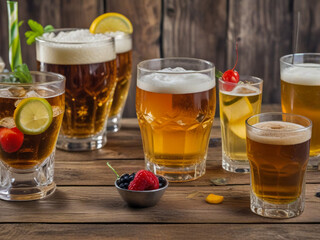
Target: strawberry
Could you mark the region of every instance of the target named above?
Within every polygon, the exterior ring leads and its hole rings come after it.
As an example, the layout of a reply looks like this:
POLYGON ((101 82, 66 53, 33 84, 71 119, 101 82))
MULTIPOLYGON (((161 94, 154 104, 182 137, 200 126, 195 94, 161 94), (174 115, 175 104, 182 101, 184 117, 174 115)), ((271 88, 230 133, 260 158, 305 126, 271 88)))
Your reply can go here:
POLYGON ((141 170, 137 172, 134 179, 130 183, 128 189, 131 190, 141 191, 146 190, 151 190, 158 189, 159 187, 159 181, 156 175, 149 171, 145 170, 141 170))
POLYGON ((0 144, 3 150, 8 153, 12 153, 18 151, 21 147, 23 143, 24 137, 23 133, 17 128, 15 127, 10 129, 8 128, 0 128, 0 144))

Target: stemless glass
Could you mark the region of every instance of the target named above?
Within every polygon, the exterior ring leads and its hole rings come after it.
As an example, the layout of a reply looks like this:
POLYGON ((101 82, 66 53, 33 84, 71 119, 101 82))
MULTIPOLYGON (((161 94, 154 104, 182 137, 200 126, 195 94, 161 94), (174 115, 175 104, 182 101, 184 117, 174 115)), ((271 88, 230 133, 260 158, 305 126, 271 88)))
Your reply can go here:
POLYGON ((115 47, 113 38, 103 34, 92 34, 86 29, 60 29, 44 35, 36 39, 36 56, 39 70, 59 73, 66 76, 66 109, 59 138, 58 137, 57 147, 69 151, 82 151, 98 149, 103 147, 107 141, 106 130, 107 118, 109 113, 116 84, 116 58, 115 47))
POLYGON ((115 40, 115 46, 117 57, 117 82, 115 90, 112 104, 108 119, 107 130, 109 132, 116 132, 120 130, 121 124, 121 120, 126 101, 128 94, 130 86, 132 70, 132 38, 131 34, 126 33, 122 32, 116 32, 114 33, 108 33, 108 35, 113 36, 115 40))
POLYGON ((54 174, 54 163, 55 147, 62 121, 65 105, 65 77, 59 74, 40 72, 31 72, 32 79, 32 83, 9 83, 7 79, 12 78, 12 73, 0 73, 0 161, 0 199, 15 201, 23 201, 41 199, 53 193, 56 187, 53 180, 54 174))
POLYGON ((250 164, 251 190, 251 210, 255 213, 264 217, 279 218, 288 218, 298 216, 303 212, 305 203, 305 174, 309 158, 310 142, 312 127, 311 121, 307 118, 299 115, 280 113, 263 113, 251 117, 246 121, 247 133, 247 153, 250 164))
POLYGON ((242 173, 249 172, 250 170, 249 164, 246 152, 246 133, 245 120, 251 116, 260 113, 261 109, 262 94, 263 80, 259 78, 251 76, 240 76, 240 79, 238 83, 226 82, 219 78, 220 121, 221 125, 222 155, 222 167, 226 170, 232 172, 238 172, 242 173))
POLYGON ((313 121, 312 135, 310 149, 310 153, 309 168, 318 169, 320 161, 320 86, 320 53, 299 53, 297 54, 292 54, 284 56, 280 58, 281 86, 281 96, 282 112, 289 113, 299 114, 307 117, 313 121))
POLYGON ((144 61, 138 64, 138 70, 136 96, 136 110, 141 132, 145 157, 146 168, 156 174, 164 175, 170 181, 184 181, 193 180, 205 174, 207 152, 210 134, 215 112, 216 101, 215 72, 214 64, 204 60, 188 58, 165 58, 163 59, 154 59, 144 61))

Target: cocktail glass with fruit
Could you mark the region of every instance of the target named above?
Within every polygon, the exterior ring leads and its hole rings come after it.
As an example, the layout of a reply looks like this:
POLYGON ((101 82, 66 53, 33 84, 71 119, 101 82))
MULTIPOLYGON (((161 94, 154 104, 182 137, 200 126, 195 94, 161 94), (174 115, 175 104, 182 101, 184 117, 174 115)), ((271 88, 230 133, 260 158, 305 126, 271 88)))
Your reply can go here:
POLYGON ((63 117, 65 102, 64 96, 65 88, 65 77, 59 74, 35 72, 31 72, 31 83, 19 83, 12 73, 0 73, 0 161, 0 199, 15 201, 23 201, 41 199, 53 193, 56 187, 53 180, 54 174, 54 161, 55 147, 63 117))
POLYGON ((245 120, 251 116, 260 113, 261 109, 262 91, 263 81, 259 78, 251 76, 240 76, 239 82, 229 81, 227 77, 224 81, 223 76, 219 81, 220 118, 221 124, 222 152, 222 166, 225 170, 233 172, 250 172, 249 164, 246 152, 246 135, 245 120))

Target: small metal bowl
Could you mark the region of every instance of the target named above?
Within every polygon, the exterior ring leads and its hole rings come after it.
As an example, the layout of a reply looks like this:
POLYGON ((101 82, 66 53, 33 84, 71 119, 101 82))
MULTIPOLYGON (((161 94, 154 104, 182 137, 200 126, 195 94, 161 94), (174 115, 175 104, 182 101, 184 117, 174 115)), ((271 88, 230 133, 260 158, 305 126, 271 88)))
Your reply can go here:
POLYGON ((115 181, 115 185, 120 195, 125 202, 131 207, 136 207, 140 208, 149 207, 156 205, 161 198, 169 184, 167 179, 164 178, 166 182, 164 186, 161 188, 153 190, 136 191, 125 189, 120 188, 117 184, 117 180, 115 181))

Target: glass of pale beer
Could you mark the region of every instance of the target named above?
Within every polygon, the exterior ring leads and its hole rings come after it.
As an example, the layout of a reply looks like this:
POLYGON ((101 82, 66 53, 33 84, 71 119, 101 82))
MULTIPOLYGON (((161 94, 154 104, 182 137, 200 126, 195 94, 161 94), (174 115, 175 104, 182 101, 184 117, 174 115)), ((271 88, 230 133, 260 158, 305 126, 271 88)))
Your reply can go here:
POLYGON ((65 113, 60 133, 57 144, 58 148, 70 151, 81 151, 98 149, 104 146, 107 140, 106 135, 106 131, 107 117, 111 108, 112 100, 116 83, 116 57, 114 39, 104 34, 92 34, 86 29, 61 29, 43 35, 37 39, 36 46, 36 56, 39 70, 60 73, 66 77, 65 113))
POLYGON ((251 200, 251 210, 255 213, 264 217, 277 218, 288 218, 298 216, 303 212, 305 203, 305 175, 309 159, 310 141, 312 130, 312 122, 307 118, 300 115, 281 113, 263 113, 251 117, 246 121, 247 137, 247 153, 250 164, 251 192, 250 196, 251 200))
POLYGON ((250 170, 249 164, 246 152, 246 133, 245 120, 252 115, 259 114, 261 110, 263 80, 259 78, 251 76, 240 76, 240 79, 238 83, 226 82, 219 78, 220 121, 221 125, 222 155, 222 167, 226 170, 232 172, 238 172, 242 173, 249 172, 250 170))
POLYGON ((56 190, 56 185, 54 182, 54 160, 56 143, 61 125, 65 106, 65 77, 59 74, 42 72, 31 72, 32 81, 29 83, 20 83, 16 81, 12 82, 13 73, 1 73, 0 76, 0 181, 0 199, 11 201, 27 201, 41 199, 50 195, 56 190))
POLYGON ((320 87, 320 53, 300 53, 298 54, 293 54, 284 56, 280 58, 281 84, 281 97, 282 111, 286 113, 291 113, 303 115, 311 119, 313 123, 312 136, 311 140, 310 153, 309 168, 313 168, 317 169, 320 162, 320 87))
POLYGON ((130 86, 132 69, 132 38, 131 34, 126 33, 122 32, 115 32, 113 33, 108 33, 108 35, 114 37, 115 41, 116 56, 117 62, 117 81, 115 90, 112 104, 108 119, 107 128, 107 132, 116 132, 120 130, 121 124, 121 120, 126 101, 128 94, 130 86))
POLYGON ((215 69, 213 64, 204 60, 188 58, 166 58, 162 59, 154 59, 144 61, 138 64, 136 96, 136 110, 141 132, 145 157, 146 168, 151 171, 157 174, 164 175, 169 181, 187 181, 196 179, 205 174, 207 153, 210 134, 215 112, 216 102, 215 69))

